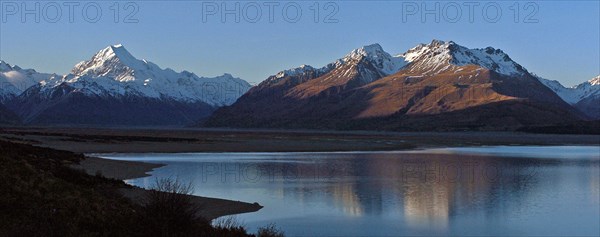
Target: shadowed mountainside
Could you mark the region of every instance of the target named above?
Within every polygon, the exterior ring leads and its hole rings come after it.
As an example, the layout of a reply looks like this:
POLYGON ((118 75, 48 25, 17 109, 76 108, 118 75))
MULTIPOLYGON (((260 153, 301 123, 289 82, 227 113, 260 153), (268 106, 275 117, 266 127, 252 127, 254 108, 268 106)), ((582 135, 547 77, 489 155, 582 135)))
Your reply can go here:
POLYGON ((19 124, 20 122, 20 118, 10 110, 2 104, 0 102, 0 125, 12 125, 19 124))

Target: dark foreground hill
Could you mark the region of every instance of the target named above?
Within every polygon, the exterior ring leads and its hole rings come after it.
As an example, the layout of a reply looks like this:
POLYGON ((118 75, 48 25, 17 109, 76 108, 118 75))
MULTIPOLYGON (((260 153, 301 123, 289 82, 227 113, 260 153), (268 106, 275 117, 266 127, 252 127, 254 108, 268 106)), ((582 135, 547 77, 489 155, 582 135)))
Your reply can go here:
POLYGON ((132 202, 120 195, 119 188, 130 187, 119 180, 107 179, 99 175, 93 176, 67 167, 83 160, 84 155, 14 143, 0 140, 0 236, 251 236, 241 227, 224 228, 211 226, 209 221, 190 215, 190 210, 194 210, 180 194, 165 193, 158 195, 168 201, 158 201, 150 196, 145 207, 132 202))

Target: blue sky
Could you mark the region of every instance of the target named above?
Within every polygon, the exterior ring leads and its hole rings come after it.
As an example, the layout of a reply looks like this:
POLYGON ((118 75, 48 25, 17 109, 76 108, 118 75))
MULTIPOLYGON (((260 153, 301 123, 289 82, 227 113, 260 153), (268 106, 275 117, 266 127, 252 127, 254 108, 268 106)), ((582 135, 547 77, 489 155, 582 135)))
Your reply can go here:
POLYGON ((493 47, 502 49, 528 70, 546 78, 558 80, 569 87, 600 74, 600 1, 539 1, 531 3, 513 1, 479 2, 473 9, 473 21, 469 19, 469 7, 462 2, 432 1, 425 2, 401 1, 339 1, 329 5, 324 1, 277 2, 271 23, 269 17, 270 9, 264 2, 228 1, 224 7, 235 8, 236 3, 240 3, 240 22, 235 22, 235 14, 225 15, 225 22, 221 21, 222 2, 180 1, 137 1, 126 9, 126 2, 119 2, 118 23, 115 23, 114 1, 90 2, 98 5, 103 12, 94 23, 96 5, 87 5, 87 18, 83 17, 83 9, 89 1, 77 2, 71 23, 68 8, 63 2, 53 5, 43 1, 26 1, 25 8, 35 9, 35 3, 40 3, 40 12, 25 15, 25 23, 21 20, 22 2, 2 0, 0 14, 0 57, 10 63, 44 72, 67 73, 77 62, 88 59, 97 51, 111 44, 122 43, 133 55, 176 70, 188 70, 202 76, 215 76, 227 72, 251 82, 259 82, 281 70, 305 64, 320 67, 363 45, 379 43, 391 54, 401 53, 419 43, 427 43, 434 39, 451 40, 470 48, 493 47), (137 19, 138 23, 124 23, 126 16, 137 8, 137 13, 130 19, 137 19), (440 5, 438 12, 422 16, 422 8, 435 9, 436 3, 440 5), (287 22, 296 20, 295 7, 303 10, 296 23, 287 22), (319 5, 319 16, 315 23, 315 4, 319 5), (325 23, 325 17, 337 9, 336 13, 325 23), (261 16, 257 18, 256 6, 260 6, 261 16), (283 7, 287 6, 287 18, 283 17, 283 7), (420 8, 409 15, 412 6, 420 8), (517 20, 514 9, 517 5, 519 10, 517 20), (61 15, 56 14, 57 5, 61 10, 61 15), (496 16, 497 6, 503 12, 496 16), (458 16, 457 5, 462 14, 458 16), (40 17, 39 23, 34 19, 40 17))

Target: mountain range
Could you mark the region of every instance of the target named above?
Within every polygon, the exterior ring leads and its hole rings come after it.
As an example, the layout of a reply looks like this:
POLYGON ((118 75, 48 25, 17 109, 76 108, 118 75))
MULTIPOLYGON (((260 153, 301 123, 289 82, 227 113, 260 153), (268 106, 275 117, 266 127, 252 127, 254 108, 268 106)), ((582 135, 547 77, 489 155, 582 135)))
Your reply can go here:
POLYGON ((228 74, 216 77, 200 77, 188 71, 177 72, 168 68, 164 69, 149 61, 137 59, 121 45, 113 45, 99 51, 88 60, 76 64, 68 75, 40 73, 32 69, 23 69, 0 60, 0 123, 35 125, 96 126, 187 126, 193 124, 210 127, 349 129, 380 130, 514 130, 524 127, 567 124, 583 120, 600 119, 600 76, 571 88, 564 87, 559 82, 540 78, 513 60, 502 50, 493 48, 471 49, 449 41, 434 40, 428 44, 420 44, 401 54, 391 56, 378 44, 368 45, 351 51, 346 55, 322 67, 304 65, 276 73, 254 87, 243 80, 228 74))
POLYGON ((35 85, 40 82, 57 76, 56 74, 39 73, 32 69, 23 69, 18 66, 12 66, 5 62, 0 59, 0 103, 4 103, 14 98, 22 93, 27 89, 35 85))
POLYGON ((277 73, 251 89, 233 104, 219 109, 202 125, 212 127, 256 127, 388 130, 513 130, 526 126, 568 123, 587 118, 584 114, 572 107, 537 78, 499 49, 489 47, 482 49, 470 49, 452 42, 435 40, 428 44, 421 44, 400 55, 393 56, 386 52, 377 44, 366 46, 352 51, 345 56, 321 68, 305 65, 277 73))
POLYGON ((572 87, 566 87, 555 80, 550 80, 537 77, 540 81, 553 91, 565 101, 573 106, 586 115, 591 118, 600 119, 600 75, 590 80, 572 87))
POLYGON ((193 123, 210 115, 215 109, 232 103, 251 87, 247 82, 228 74, 212 78, 198 76, 188 71, 176 72, 169 68, 163 69, 149 61, 136 59, 121 45, 114 45, 99 51, 89 60, 78 63, 69 74, 62 76, 36 73, 32 70, 23 70, 3 64, 4 75, 18 73, 29 76, 24 78, 22 87, 16 86, 10 87, 16 80, 8 80, 9 87, 3 91, 5 105, 22 119, 22 123, 40 125, 91 125, 114 126, 182 126, 193 123))

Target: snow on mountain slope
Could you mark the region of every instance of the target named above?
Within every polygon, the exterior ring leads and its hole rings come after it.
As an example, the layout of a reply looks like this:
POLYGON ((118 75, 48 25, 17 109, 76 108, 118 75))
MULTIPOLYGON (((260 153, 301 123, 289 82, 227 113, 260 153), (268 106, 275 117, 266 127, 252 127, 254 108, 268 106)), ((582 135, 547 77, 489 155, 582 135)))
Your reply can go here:
POLYGON ((397 72, 408 63, 401 57, 395 57, 384 51, 382 47, 378 44, 372 44, 354 50, 341 59, 337 60, 334 64, 338 65, 342 64, 347 63, 353 60, 359 60, 363 58, 374 64, 377 69, 384 74, 389 75, 397 72))
POLYGON ((296 75, 310 71, 316 71, 321 74, 329 72, 346 64, 364 59, 372 63, 383 76, 391 75, 405 68, 410 65, 410 70, 422 72, 428 74, 437 74, 450 69, 454 66, 477 65, 507 76, 522 76, 528 74, 527 70, 515 62, 505 53, 502 50, 489 47, 482 49, 470 49, 450 41, 433 40, 430 44, 420 44, 410 49, 405 53, 393 56, 383 50, 379 44, 375 44, 369 45, 353 50, 343 57, 321 68, 317 69, 307 65, 303 65, 299 67, 282 71, 276 74, 274 78, 281 78, 288 76, 296 75))
POLYGON ((596 86, 600 85, 600 75, 599 75, 594 78, 588 81, 591 84, 589 85, 596 86))
POLYGON ((23 69, 16 65, 12 66, 4 61, 0 60, 0 102, 7 100, 19 95, 28 88, 42 81, 53 77, 57 77, 55 74, 39 73, 32 69, 23 69))
POLYGON ((600 96, 600 75, 588 81, 572 87, 565 87, 559 82, 555 80, 551 80, 538 77, 538 80, 553 91, 566 102, 570 104, 575 104, 584 99, 594 96, 600 96))
POLYGON ((394 57, 387 53, 378 45, 371 45, 353 50, 343 57, 319 69, 304 65, 298 68, 281 71, 252 89, 232 105, 218 109, 203 125, 211 127, 247 127, 332 129, 446 131, 451 130, 513 130, 526 126, 572 122, 582 118, 581 114, 562 100, 502 51, 490 47, 483 49, 469 49, 454 43, 435 40, 428 44, 421 44, 402 54, 394 57))
POLYGON ((359 62, 363 60, 367 61, 373 65, 379 75, 368 75, 368 72, 361 76, 364 78, 371 78, 371 81, 379 77, 390 75, 397 72, 407 64, 403 57, 397 56, 393 56, 383 50, 383 48, 378 44, 372 44, 355 49, 343 57, 332 62, 321 68, 317 69, 308 65, 302 65, 299 67, 285 70, 275 74, 274 79, 279 79, 288 76, 294 76, 311 71, 315 71, 321 75, 346 65, 359 62))
POLYGON ((251 87, 246 81, 236 78, 229 74, 211 78, 198 76, 188 71, 176 72, 171 69, 162 69, 154 63, 144 60, 139 60, 133 56, 121 45, 114 45, 99 51, 89 60, 78 63, 69 74, 61 78, 55 78, 41 82, 41 92, 48 94, 62 85, 67 85, 82 93, 92 96, 110 96, 115 97, 136 96, 160 99, 169 99, 184 102, 204 102, 213 106, 222 106, 231 104, 251 87))
POLYGON ((470 49, 450 41, 446 42, 438 40, 434 40, 429 44, 421 44, 409 50, 403 54, 396 57, 403 57, 406 61, 411 63, 411 70, 424 72, 428 74, 437 74, 452 68, 452 65, 459 66, 463 66, 471 64, 480 66, 504 75, 513 76, 524 76, 527 72, 524 68, 515 62, 505 53, 502 50, 489 47, 482 49, 470 49))
POLYGON ((570 104, 572 104, 577 103, 580 99, 580 95, 577 95, 576 91, 572 88, 568 88, 564 87, 561 83, 555 80, 543 79, 545 78, 538 77, 538 80, 547 87, 553 91, 566 102, 570 104))
POLYGON ((294 68, 289 69, 278 72, 275 76, 275 78, 282 78, 288 76, 294 76, 302 74, 308 71, 316 70, 316 69, 309 65, 301 65, 301 66, 294 68))
POLYGON ((580 92, 583 96, 583 98, 586 98, 592 96, 600 95, 600 75, 586 82, 580 84, 574 87, 574 89, 580 92))

